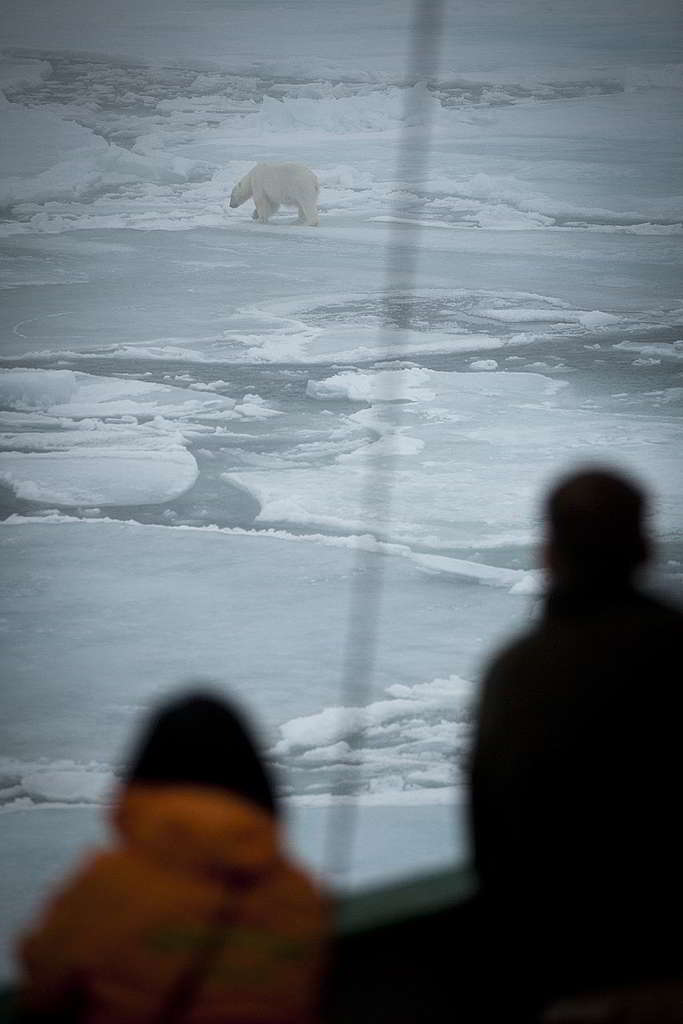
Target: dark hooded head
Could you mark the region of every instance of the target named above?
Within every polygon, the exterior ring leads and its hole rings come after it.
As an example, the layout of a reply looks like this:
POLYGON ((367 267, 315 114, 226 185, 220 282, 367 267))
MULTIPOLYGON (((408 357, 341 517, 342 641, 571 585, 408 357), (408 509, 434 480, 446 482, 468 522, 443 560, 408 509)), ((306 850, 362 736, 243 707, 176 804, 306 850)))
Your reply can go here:
POLYGON ((629 579, 640 565, 648 559, 649 551, 643 521, 646 509, 645 495, 635 483, 610 470, 590 469, 565 477, 550 493, 546 507, 547 531, 547 560, 549 568, 556 578, 594 582, 619 583, 629 579))
POLYGON ((156 784, 196 785, 224 789, 246 798, 274 816, 277 812, 273 784, 242 718, 230 705, 220 699, 204 693, 195 693, 165 704, 151 720, 133 757, 126 781, 156 784))

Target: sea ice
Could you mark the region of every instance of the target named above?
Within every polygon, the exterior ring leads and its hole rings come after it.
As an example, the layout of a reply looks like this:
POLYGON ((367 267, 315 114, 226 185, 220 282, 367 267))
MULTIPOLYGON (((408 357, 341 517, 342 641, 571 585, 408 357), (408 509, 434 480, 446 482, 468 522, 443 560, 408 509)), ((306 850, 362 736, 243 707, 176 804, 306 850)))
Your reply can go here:
POLYGON ((675 536, 683 509, 683 486, 675 447, 661 446, 665 433, 672 441, 681 428, 638 417, 611 416, 582 405, 566 383, 539 374, 482 370, 476 373, 441 372, 417 368, 395 371, 347 372, 308 384, 308 393, 319 401, 342 395, 371 405, 349 416, 347 421, 367 428, 370 437, 360 438, 354 451, 338 453, 333 462, 317 467, 300 466, 283 453, 280 470, 272 459, 266 472, 256 467, 224 474, 224 480, 247 490, 261 505, 256 521, 266 524, 287 523, 349 531, 370 530, 392 540, 413 545, 474 548, 507 542, 528 543, 536 502, 554 474, 558 460, 617 460, 645 479, 660 482, 660 531, 675 536))
POLYGON ((24 416, 20 421, 5 418, 5 426, 27 427, 25 412, 32 411, 31 428, 38 428, 0 436, 0 478, 20 499, 66 506, 155 504, 175 499, 193 486, 200 470, 187 444, 198 434, 215 432, 215 427, 202 426, 195 420, 264 420, 281 414, 256 394, 246 393, 240 402, 218 394, 209 386, 206 391, 128 379, 104 377, 65 370, 0 370, 0 403, 10 411, 4 416, 24 416))

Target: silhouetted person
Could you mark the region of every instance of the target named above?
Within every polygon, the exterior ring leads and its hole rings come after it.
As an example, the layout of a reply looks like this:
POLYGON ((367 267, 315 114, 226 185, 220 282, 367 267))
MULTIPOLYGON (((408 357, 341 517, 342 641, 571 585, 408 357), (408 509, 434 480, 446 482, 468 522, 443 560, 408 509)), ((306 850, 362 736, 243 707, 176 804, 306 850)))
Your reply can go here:
POLYGON ((224 1024, 297 1024, 315 1019, 328 916, 324 898, 304 873, 293 866, 281 851, 275 798, 268 774, 240 717, 228 705, 210 696, 196 695, 169 704, 152 720, 113 809, 116 838, 109 849, 91 854, 22 943, 20 958, 24 970, 23 1005, 28 1010, 56 1013, 62 1010, 84 1024, 224 1024))
POLYGON ((591 470, 567 477, 548 497, 545 555, 551 583, 541 622, 501 652, 486 671, 471 768, 471 815, 476 865, 480 877, 483 932, 491 986, 508 1012, 504 1021, 534 1019, 532 1010, 563 995, 616 985, 683 976, 680 930, 683 917, 683 840, 680 832, 682 711, 681 650, 683 615, 637 589, 635 575, 650 553, 643 526, 644 498, 638 486, 611 472, 591 470))

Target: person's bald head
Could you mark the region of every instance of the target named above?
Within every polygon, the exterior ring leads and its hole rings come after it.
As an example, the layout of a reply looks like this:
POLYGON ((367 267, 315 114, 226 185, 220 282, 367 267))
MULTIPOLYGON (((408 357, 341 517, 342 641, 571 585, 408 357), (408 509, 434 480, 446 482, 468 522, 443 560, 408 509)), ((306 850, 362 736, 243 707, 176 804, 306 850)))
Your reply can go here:
POLYGON ((644 532, 643 521, 646 509, 645 494, 635 483, 610 470, 590 469, 572 474, 560 481, 550 493, 546 503, 546 559, 548 568, 557 580, 627 580, 649 556, 649 546, 644 532))

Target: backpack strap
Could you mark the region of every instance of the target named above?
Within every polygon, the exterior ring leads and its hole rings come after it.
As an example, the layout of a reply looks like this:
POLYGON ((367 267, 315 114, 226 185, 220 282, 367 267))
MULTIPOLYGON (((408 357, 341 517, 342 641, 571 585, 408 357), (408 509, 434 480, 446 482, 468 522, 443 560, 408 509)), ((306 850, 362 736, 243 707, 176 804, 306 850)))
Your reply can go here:
POLYGON ((202 983, 211 972, 226 944, 229 928, 235 917, 233 904, 229 913, 223 905, 211 919, 204 937, 197 947, 195 955, 173 983, 171 987, 163 999, 158 1012, 153 1019, 153 1024, 179 1024, 187 1018, 193 1006, 202 983))

